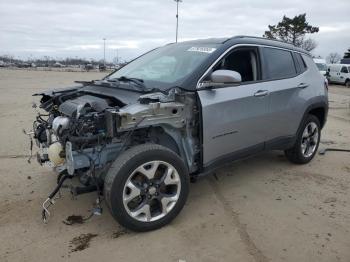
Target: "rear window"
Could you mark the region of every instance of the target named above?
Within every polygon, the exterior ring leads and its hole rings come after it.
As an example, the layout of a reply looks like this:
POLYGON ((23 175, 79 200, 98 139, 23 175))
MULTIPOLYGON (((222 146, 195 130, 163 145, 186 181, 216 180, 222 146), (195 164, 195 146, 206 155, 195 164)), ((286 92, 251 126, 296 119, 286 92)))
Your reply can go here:
POLYGON ((281 50, 279 49, 263 47, 263 51, 265 66, 265 78, 270 80, 271 79, 280 79, 285 78, 292 77, 296 75, 296 69, 292 55, 290 51, 281 50))

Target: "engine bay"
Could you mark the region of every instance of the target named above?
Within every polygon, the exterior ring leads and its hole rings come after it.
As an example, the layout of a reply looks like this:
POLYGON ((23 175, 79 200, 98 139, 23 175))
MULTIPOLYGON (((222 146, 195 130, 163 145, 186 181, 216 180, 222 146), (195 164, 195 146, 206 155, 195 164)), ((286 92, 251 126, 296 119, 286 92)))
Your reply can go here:
MULTIPOLYGON (((52 167, 58 175, 58 187, 62 186, 64 179, 78 177, 82 187, 70 187, 71 193, 75 196, 85 193, 96 191, 100 197, 103 186, 104 178, 110 166, 120 153, 135 145, 150 143, 163 145, 177 153, 186 163, 190 172, 194 172, 198 170, 200 158, 199 112, 195 93, 188 93, 175 88, 166 93, 160 92, 139 93, 116 89, 86 86, 73 88, 36 94, 41 95, 40 106, 45 112, 39 111, 33 124, 33 137, 39 149, 37 153, 37 161, 42 165, 52 167)), ((43 205, 43 219, 46 220, 49 214, 48 207, 53 204, 52 199, 59 189, 56 188, 43 205)))
MULTIPOLYGON (((170 144, 181 155, 186 158, 192 171, 195 167, 195 157, 198 158, 198 142, 198 111, 196 107, 196 99, 194 94, 189 95, 175 89, 167 94, 159 92, 144 94, 137 94, 129 92, 134 101, 119 99, 115 96, 106 95, 92 93, 89 86, 88 91, 79 89, 69 89, 60 91, 36 94, 42 96, 39 106, 47 112, 38 114, 33 124, 34 138, 39 149, 37 159, 40 164, 48 164, 61 172, 69 170, 69 175, 75 175, 84 169, 88 168, 92 165, 96 168, 101 168, 116 157, 120 151, 134 144, 158 141, 170 144), (85 153, 90 150, 92 152, 100 152, 93 164, 90 163, 92 157, 97 157, 92 153, 85 153), (65 161, 68 154, 79 160, 65 161), (66 145, 69 141, 69 149, 73 152, 67 152, 66 145), (113 147, 112 153, 105 149, 113 147), (171 142, 166 141, 164 132, 171 142)), ((122 90, 121 94, 125 96, 126 91, 122 90)))

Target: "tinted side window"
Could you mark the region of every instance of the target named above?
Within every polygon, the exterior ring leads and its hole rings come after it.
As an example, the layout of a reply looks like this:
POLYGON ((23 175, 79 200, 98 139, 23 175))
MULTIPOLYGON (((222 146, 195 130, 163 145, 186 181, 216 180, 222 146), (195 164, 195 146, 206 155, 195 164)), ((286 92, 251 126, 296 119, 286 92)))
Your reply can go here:
POLYGON ((301 54, 297 53, 295 53, 296 64, 297 63, 299 67, 298 73, 302 73, 306 71, 307 69, 306 63, 305 63, 304 59, 303 59, 301 54))
POLYGON ((344 65, 341 69, 341 73, 348 73, 348 71, 346 67, 344 65))
POLYGON ((248 82, 261 80, 260 73, 260 67, 258 53, 256 48, 250 47, 243 47, 235 49, 221 60, 214 66, 213 71, 220 70, 229 70, 238 72, 241 76, 243 82, 248 82))
POLYGON ((263 51, 265 66, 264 70, 266 79, 279 79, 291 77, 295 76, 297 74, 296 69, 292 55, 291 51, 287 51, 273 48, 268 48, 264 47, 263 51))

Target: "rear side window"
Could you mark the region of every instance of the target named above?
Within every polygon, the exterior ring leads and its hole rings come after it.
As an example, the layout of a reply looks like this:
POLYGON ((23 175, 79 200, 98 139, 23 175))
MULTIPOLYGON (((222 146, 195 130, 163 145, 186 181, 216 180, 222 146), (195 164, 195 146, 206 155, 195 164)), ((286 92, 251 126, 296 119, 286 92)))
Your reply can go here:
POLYGON ((279 49, 263 47, 263 51, 264 61, 265 66, 264 70, 265 74, 265 79, 271 80, 272 79, 281 79, 295 76, 297 74, 296 69, 292 55, 290 51, 281 50, 279 49))
MULTIPOLYGON (((300 53, 294 53, 295 63, 296 61, 297 73, 299 74, 304 72, 308 69, 307 68, 306 64, 300 53)), ((326 67, 322 70, 326 71, 326 67)))

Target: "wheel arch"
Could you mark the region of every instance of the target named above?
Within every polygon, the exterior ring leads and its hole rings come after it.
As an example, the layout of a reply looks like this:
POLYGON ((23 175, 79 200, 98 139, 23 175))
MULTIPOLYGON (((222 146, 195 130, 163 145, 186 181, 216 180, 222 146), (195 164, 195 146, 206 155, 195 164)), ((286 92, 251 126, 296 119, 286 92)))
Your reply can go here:
POLYGON ((137 144, 146 143, 151 143, 161 145, 169 149, 175 153, 183 159, 190 172, 191 173, 195 172, 198 168, 196 159, 197 155, 197 151, 195 149, 195 143, 193 138, 183 134, 181 130, 172 127, 168 125, 158 125, 156 126, 150 126, 139 130, 143 135, 137 135, 139 138, 134 140, 137 141, 137 144))
POLYGON ((328 108, 328 103, 326 102, 316 102, 318 103, 311 104, 306 110, 303 117, 303 121, 309 114, 316 116, 320 122, 321 128, 323 128, 327 120, 328 108))
POLYGON ((176 140, 164 127, 160 126, 154 126, 149 129, 149 135, 150 139, 153 143, 161 145, 171 150, 180 156, 181 156, 181 144, 178 142, 176 140))

